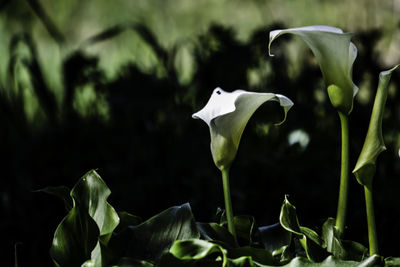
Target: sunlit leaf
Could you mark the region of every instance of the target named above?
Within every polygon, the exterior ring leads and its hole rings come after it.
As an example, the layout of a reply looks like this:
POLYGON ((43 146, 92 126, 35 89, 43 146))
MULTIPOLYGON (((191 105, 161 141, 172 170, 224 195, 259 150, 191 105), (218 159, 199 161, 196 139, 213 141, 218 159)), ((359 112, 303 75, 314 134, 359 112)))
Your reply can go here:
POLYGON ((400 258, 396 257, 398 258, 393 257, 389 257, 385 259, 385 267, 391 267, 400 266, 400 258))
POLYGON ((300 226, 296 213, 296 209, 288 200, 286 195, 285 197, 284 203, 282 204, 280 216, 280 223, 282 227, 293 234, 293 238, 297 238, 305 251, 308 258, 314 261, 321 261, 326 258, 329 254, 325 250, 323 242, 316 232, 306 227, 300 226))
POLYGON ((380 73, 379 78, 379 83, 371 116, 368 130, 363 147, 353 172, 356 177, 358 182, 362 185, 370 186, 376 169, 376 160, 380 153, 386 150, 382 134, 382 120, 386 101, 388 92, 388 86, 392 72, 400 65, 397 65, 391 69, 380 73))
POLYGON ((164 256, 161 260, 160 267, 189 266, 226 266, 228 260, 227 256, 227 252, 224 248, 217 244, 212 243, 204 240, 196 239, 192 239, 190 240, 176 241, 170 249, 168 254, 164 256))
POLYGON ((245 246, 245 247, 236 248, 232 249, 228 249, 228 258, 231 259, 236 259, 244 257, 250 257, 251 261, 252 261, 259 264, 269 265, 273 265, 277 264, 277 262, 271 253, 267 250, 258 248, 254 248, 249 246, 245 246))
POLYGON ((380 266, 381 264, 381 260, 379 256, 374 255, 368 258, 367 258, 361 262, 355 261, 346 261, 338 259, 337 259, 332 256, 327 257, 323 262, 317 263, 313 262, 308 259, 305 258, 299 257, 294 258, 291 262, 283 266, 286 267, 300 267, 298 266, 307 267, 373 267, 380 266))

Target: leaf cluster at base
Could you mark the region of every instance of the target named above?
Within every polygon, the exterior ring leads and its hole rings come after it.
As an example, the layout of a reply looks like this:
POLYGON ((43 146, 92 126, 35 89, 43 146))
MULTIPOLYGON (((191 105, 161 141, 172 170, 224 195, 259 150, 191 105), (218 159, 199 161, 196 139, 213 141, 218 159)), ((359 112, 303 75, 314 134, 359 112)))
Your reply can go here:
POLYGON ((285 198, 281 208, 279 222, 273 225, 257 227, 253 217, 243 215, 234 217, 234 223, 237 234, 237 242, 228 230, 224 210, 219 210, 214 222, 196 222, 188 203, 170 208, 143 222, 140 217, 124 212, 117 213, 107 200, 111 192, 99 175, 94 171, 90 171, 82 177, 70 192, 72 203, 66 198, 66 188, 49 187, 39 191, 59 196, 64 202, 68 213, 56 229, 50 253, 55 266, 64 267, 82 266, 87 267, 113 267, 152 266, 168 267, 191 266, 247 266, 252 267, 285 266, 289 267, 294 266, 318 267, 323 266, 395 266, 400 262, 400 258, 383 258, 376 255, 369 256, 367 248, 356 242, 341 239, 335 227, 335 220, 330 218, 323 224, 321 233, 300 225, 296 212, 296 208, 285 198))

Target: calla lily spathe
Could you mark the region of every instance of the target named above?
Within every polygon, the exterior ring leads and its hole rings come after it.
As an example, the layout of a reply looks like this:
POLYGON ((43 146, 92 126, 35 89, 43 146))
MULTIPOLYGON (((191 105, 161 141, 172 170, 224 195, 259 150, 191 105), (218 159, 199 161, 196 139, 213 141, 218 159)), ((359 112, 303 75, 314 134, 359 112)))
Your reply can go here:
POLYGON ((309 46, 319 63, 332 105, 339 111, 347 115, 351 112, 353 105, 353 99, 358 91, 358 87, 352 82, 352 72, 353 64, 357 55, 357 49, 351 41, 352 33, 344 33, 341 29, 329 26, 321 25, 311 26, 270 31, 269 40, 269 53, 272 57, 271 50, 271 43, 281 35, 290 33, 300 36, 305 43, 309 46))
POLYGON ((240 140, 243 132, 248 121, 255 111, 265 102, 271 100, 279 102, 283 108, 285 113, 285 118, 282 122, 286 119, 286 115, 289 109, 293 106, 293 102, 288 98, 279 94, 250 92, 242 90, 238 90, 231 92, 227 92, 217 87, 213 92, 206 106, 198 112, 191 116, 196 119, 201 119, 206 122, 210 129, 211 141, 211 150, 214 161, 217 167, 221 170, 229 168, 236 155, 240 140))
POLYGON ((372 186, 372 180, 375 173, 377 159, 380 153, 386 150, 386 145, 385 147, 382 131, 382 123, 384 110, 389 88, 389 84, 392 73, 395 70, 400 66, 400 64, 388 70, 381 72, 379 76, 379 82, 370 120, 370 122, 365 141, 353 172, 361 185, 372 186))

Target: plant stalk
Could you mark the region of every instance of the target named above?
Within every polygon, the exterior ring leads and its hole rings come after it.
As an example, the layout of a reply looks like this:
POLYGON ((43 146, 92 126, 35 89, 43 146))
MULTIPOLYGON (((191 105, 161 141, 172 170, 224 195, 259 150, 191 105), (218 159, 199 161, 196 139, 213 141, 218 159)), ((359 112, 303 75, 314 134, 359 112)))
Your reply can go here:
POLYGON ((336 226, 340 234, 343 235, 345 227, 346 213, 347 207, 349 176, 349 133, 348 120, 348 116, 339 111, 339 115, 341 124, 342 144, 341 149, 341 165, 340 184, 338 206, 337 211, 336 222, 336 226))
POLYGON ((365 192, 366 210, 367 216, 368 229, 369 247, 369 251, 370 255, 378 254, 378 242, 376 228, 375 222, 375 218, 373 202, 372 186, 371 185, 367 185, 363 187, 365 192))
POLYGON ((221 170, 222 174, 223 188, 224 194, 225 208, 229 232, 234 236, 235 241, 237 241, 236 230, 235 232, 233 217, 233 213, 231 199, 229 181, 229 168, 225 168, 221 170))

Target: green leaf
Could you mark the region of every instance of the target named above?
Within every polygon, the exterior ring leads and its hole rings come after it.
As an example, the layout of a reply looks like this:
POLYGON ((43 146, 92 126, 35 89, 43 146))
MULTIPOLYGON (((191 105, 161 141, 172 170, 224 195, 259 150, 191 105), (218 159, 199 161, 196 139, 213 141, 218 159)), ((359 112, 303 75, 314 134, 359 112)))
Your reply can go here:
POLYGON ((80 266, 82 263, 91 258, 91 253, 97 243, 100 232, 96 223, 89 215, 87 211, 78 206, 74 206, 58 226, 55 232, 52 245, 50 250, 50 254, 56 266, 65 267, 71 267, 80 266))
POLYGON ((220 225, 216 223, 201 223, 197 222, 197 227, 200 233, 202 239, 210 241, 224 242, 223 243, 230 247, 236 247, 237 245, 233 236, 227 229, 227 228, 220 225))
MULTIPOLYGON (((119 223, 119 219, 117 214, 110 204, 106 201, 111 192, 97 173, 93 170, 85 174, 72 189, 70 194, 73 200, 73 206, 69 213, 62 221, 55 232, 52 246, 50 250, 50 254, 57 266, 79 266, 84 262, 90 259, 94 260, 96 266, 102 266, 104 257, 102 249, 109 239, 113 231, 119 223)), ((85 264, 91 264, 90 261, 85 264)))
POLYGON ((119 218, 118 215, 111 205, 106 201, 111 192, 99 175, 93 170, 85 174, 81 179, 74 187, 71 192, 71 195, 74 200, 74 204, 82 206, 96 222, 100 230, 100 238, 106 245, 113 231, 117 226, 119 222, 119 218))
POLYGON ((169 251, 169 253, 163 256, 160 263, 160 267, 164 267, 195 266, 226 266, 228 260, 227 257, 227 252, 222 246, 204 240, 196 239, 177 241, 174 243, 169 251))
POLYGON ((337 229, 335 225, 335 219, 329 217, 323 225, 322 230, 322 238, 324 242, 328 252, 332 253, 336 258, 346 260, 351 260, 360 261, 364 259, 368 253, 368 249, 362 245, 358 243, 353 241, 343 240, 340 239, 340 234, 337 229))
POLYGON ((59 186, 55 187, 48 187, 38 190, 34 191, 37 192, 42 192, 59 197, 64 203, 66 210, 69 211, 72 207, 73 204, 70 195, 70 190, 68 187, 64 186, 59 186))
POLYGON ((119 259, 122 257, 128 257, 137 260, 143 260, 151 262, 155 262, 160 258, 163 253, 167 252, 172 245, 177 240, 183 240, 201 237, 197 228, 189 205, 188 203, 180 206, 172 207, 158 214, 146 221, 136 226, 130 226, 123 231, 112 238, 108 246, 114 253, 114 258, 119 259))
POLYGON ((400 65, 397 65, 391 69, 380 73, 379 78, 379 83, 370 120, 368 131, 364 143, 363 147, 353 172, 355 175, 357 180, 361 185, 370 186, 376 169, 376 160, 380 153, 386 150, 382 134, 382 120, 388 92, 388 86, 392 72, 400 65))
MULTIPOLYGON (((254 242, 252 241, 255 230, 255 220, 253 216, 247 215, 237 215, 239 216, 234 216, 233 222, 239 244, 244 246, 246 245, 250 245, 254 242)), ((227 226, 226 212, 223 212, 220 221, 220 225, 223 226, 227 226)))
MULTIPOLYGON (((273 255, 266 256, 265 251, 266 250, 250 248, 250 247, 228 250, 219 245, 205 240, 194 239, 192 240, 176 241, 168 253, 161 258, 160 267, 200 266, 208 267, 209 266, 229 266, 264 267, 279 266, 279 264, 272 262, 268 263, 271 259, 273 255), (233 251, 241 251, 240 253, 236 253, 233 251)), ((365 267, 380 266, 381 262, 381 258, 375 255, 365 259, 361 262, 357 261, 345 261, 329 256, 320 263, 316 263, 307 258, 297 257, 290 261, 285 267, 296 267, 300 266, 305 267, 365 267)))
POLYGON ((338 259, 337 259, 332 256, 327 257, 325 260, 319 263, 312 262, 308 259, 300 257, 298 257, 294 258, 291 262, 283 266, 286 267, 297 267, 301 266, 302 267, 372 267, 381 266, 381 260, 379 256, 374 255, 374 256, 369 257, 361 262, 355 261, 346 261, 338 259))
POLYGON ((286 195, 285 198, 281 208, 280 219, 280 223, 283 228, 290 232, 295 234, 299 236, 303 236, 302 235, 299 222, 297 217, 296 210, 296 209, 288 200, 286 195))
POLYGON ((301 245, 305 251, 308 258, 314 261, 321 261, 329 255, 325 250, 323 242, 316 232, 306 227, 300 226, 296 213, 296 209, 288 200, 286 195, 284 202, 281 208, 280 218, 280 222, 283 228, 290 232, 294 234, 292 237, 298 239, 301 245))
POLYGON ((353 64, 357 55, 357 50, 353 43, 350 42, 352 35, 351 33, 343 33, 342 29, 323 25, 317 25, 304 27, 270 31, 269 50, 271 56, 271 43, 283 34, 293 34, 299 36, 311 49, 317 60, 321 69, 331 102, 335 108, 345 114, 349 114, 353 106, 353 98, 359 90, 352 80, 352 74, 353 64))
POLYGON ((258 248, 254 248, 249 246, 248 246, 243 247, 230 249, 228 249, 228 258, 230 259, 234 259, 246 257, 250 257, 253 262, 260 264, 274 265, 278 263, 277 262, 273 256, 272 253, 267 250, 258 248))
POLYGON ((389 258, 385 258, 385 267, 400 266, 400 258, 388 257, 389 258))
POLYGON ((250 245, 253 243, 252 238, 254 230, 255 220, 253 216, 243 215, 239 215, 234 217, 234 225, 236 232, 239 244, 244 245, 250 245))

